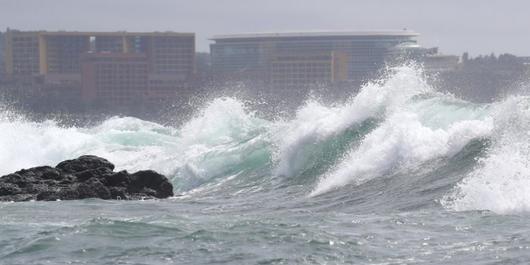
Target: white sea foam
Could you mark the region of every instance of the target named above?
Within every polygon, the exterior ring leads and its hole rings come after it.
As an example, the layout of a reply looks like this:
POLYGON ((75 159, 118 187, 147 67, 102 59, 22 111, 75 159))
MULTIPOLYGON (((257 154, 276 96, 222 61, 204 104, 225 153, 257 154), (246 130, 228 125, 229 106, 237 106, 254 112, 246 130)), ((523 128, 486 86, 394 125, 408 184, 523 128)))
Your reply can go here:
POLYGON ((232 171, 244 170, 243 164, 256 160, 262 163, 269 161, 268 140, 267 129, 270 122, 258 118, 251 112, 247 110, 242 102, 236 99, 223 97, 214 100, 195 117, 183 126, 180 130, 179 148, 182 154, 181 170, 177 170, 177 178, 187 182, 199 184, 214 178, 235 173, 232 171))
POLYGON ((348 184, 360 184, 372 178, 382 176, 389 173, 393 170, 416 167, 427 161, 435 158, 451 156, 460 151, 470 140, 486 136, 491 132, 492 126, 488 119, 482 120, 463 120, 454 122, 446 128, 439 128, 435 129, 427 127, 420 122, 416 113, 401 111, 388 117, 382 125, 366 136, 359 147, 351 151, 349 155, 332 170, 321 178, 312 195, 317 195, 348 184))
POLYGON ((2 120, 0 123, 0 144, 1 148, 0 157, 0 174, 5 174, 23 168, 44 164, 51 164, 61 160, 61 159, 75 154, 75 150, 82 149, 90 136, 74 128, 68 129, 60 128, 55 123, 50 121, 41 123, 27 122, 23 120, 2 120))
MULTIPOLYGON (((365 136, 360 145, 353 148, 348 155, 329 172, 322 176, 311 195, 317 195, 348 184, 360 184, 370 179, 388 174, 393 170, 419 166, 423 163, 436 158, 446 157, 454 155, 473 139, 484 137, 490 135, 493 128, 492 120, 489 116, 487 107, 480 107, 460 101, 442 94, 431 93, 430 97, 415 97, 431 90, 422 82, 409 80, 421 80, 417 73, 404 71, 405 73, 397 72, 398 82, 383 85, 380 89, 387 90, 388 97, 399 97, 387 105, 383 105, 386 109, 383 121, 375 130, 365 136), (402 92, 395 88, 403 88, 403 84, 408 88, 402 92), (418 86, 413 89, 407 86, 418 86), (402 78, 409 81, 403 83, 402 78)), ((361 91, 369 95, 378 96, 369 89, 361 91)))
POLYGON ((490 210, 499 214, 530 211, 530 97, 519 96, 510 98, 496 106, 494 112, 494 118, 495 127, 493 135, 493 144, 486 157, 480 159, 478 166, 458 185, 452 193, 443 198, 442 203, 446 207, 457 211, 478 210, 490 210))
POLYGON ((305 148, 339 134, 352 126, 368 119, 377 117, 387 112, 391 113, 404 104, 412 97, 432 91, 423 78, 419 69, 409 66, 404 66, 395 69, 395 73, 385 80, 365 85, 357 95, 343 105, 337 106, 325 106, 315 101, 309 101, 297 111, 295 119, 282 126, 277 138, 279 149, 275 157, 279 162, 276 172, 277 175, 294 176, 307 162, 305 148))
POLYGON ((264 147, 261 141, 266 135, 261 138, 266 121, 256 118, 244 108, 244 104, 233 98, 219 98, 211 102, 180 129, 169 127, 129 117, 113 117, 92 128, 61 127, 55 121, 31 122, 20 118, 4 117, 0 118, 0 165, 0 176, 20 169, 41 165, 54 165, 60 161, 86 154, 102 156, 114 163, 119 170, 124 169, 132 171, 149 168, 160 172, 190 188, 222 174, 228 169, 254 158, 256 150, 264 147))
POLYGON ((316 156, 307 150, 339 135, 353 126, 371 118, 377 118, 381 123, 328 171, 319 180, 312 195, 320 194, 345 185, 362 183, 372 178, 386 175, 394 170, 412 168, 432 159, 452 156, 473 139, 494 134, 495 143, 489 156, 481 161, 479 167, 459 185, 457 191, 445 200, 444 204, 457 210, 488 209, 500 212, 530 209, 528 160, 529 138, 528 98, 518 97, 497 105, 475 105, 434 93, 414 67, 401 67, 385 80, 366 85, 355 97, 341 105, 327 106, 311 100, 298 110, 293 120, 269 121, 257 118, 237 99, 224 97, 213 100, 179 129, 128 117, 113 117, 91 128, 61 127, 55 121, 30 122, 3 109, 0 118, 0 175, 38 165, 53 165, 63 160, 86 154, 93 154, 107 158, 119 168, 132 171, 149 168, 171 177, 179 189, 188 190, 209 182, 219 177, 242 176, 241 172, 268 167, 273 161, 276 166, 273 175, 297 177, 309 162, 324 158, 316 156))

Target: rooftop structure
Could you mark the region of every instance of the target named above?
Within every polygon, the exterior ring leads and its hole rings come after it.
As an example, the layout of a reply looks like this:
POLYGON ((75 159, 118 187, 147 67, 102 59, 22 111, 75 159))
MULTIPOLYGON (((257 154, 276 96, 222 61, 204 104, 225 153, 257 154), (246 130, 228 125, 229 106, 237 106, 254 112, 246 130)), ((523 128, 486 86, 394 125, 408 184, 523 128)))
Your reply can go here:
POLYGON ((257 39, 296 38, 311 38, 334 37, 366 37, 389 36, 408 36, 412 37, 419 36, 419 34, 411 31, 404 30, 402 31, 349 31, 335 32, 331 31, 313 32, 293 32, 271 33, 251 33, 237 34, 221 35, 217 35, 211 38, 211 40, 219 41, 224 40, 252 39, 257 40, 257 39))

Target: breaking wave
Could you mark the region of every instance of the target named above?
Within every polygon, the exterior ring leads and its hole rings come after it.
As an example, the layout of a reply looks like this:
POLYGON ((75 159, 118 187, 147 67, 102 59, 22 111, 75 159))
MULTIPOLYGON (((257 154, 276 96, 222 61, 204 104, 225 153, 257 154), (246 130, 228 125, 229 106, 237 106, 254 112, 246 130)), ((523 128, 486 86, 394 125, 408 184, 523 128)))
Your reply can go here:
MULTIPOLYGON (((427 197, 408 197, 407 200, 425 200, 440 201, 445 208, 452 210, 489 210, 501 213, 530 210, 530 172, 529 168, 530 132, 529 97, 518 96, 494 104, 473 104, 436 91, 423 79, 421 71, 413 67, 397 67, 388 77, 365 85, 358 94, 341 104, 326 105, 315 99, 309 100, 297 110, 294 118, 277 117, 274 121, 261 118, 238 99, 227 97, 218 98, 208 103, 180 127, 166 126, 130 117, 112 117, 95 126, 85 127, 63 127, 56 121, 33 122, 4 109, 0 115, 0 175, 24 168, 45 164, 54 164, 62 160, 85 154, 93 154, 107 158, 120 169, 135 170, 149 168, 159 171, 171 178, 178 192, 191 194, 195 191, 205 194, 230 190, 230 194, 238 194, 243 190, 256 193, 266 190, 278 192, 292 186, 301 186, 296 197, 314 201, 321 197, 346 193, 372 185, 374 181, 397 177, 403 186, 430 185, 417 180, 448 180, 427 197), (479 145, 477 152, 471 152, 471 158, 464 167, 458 159, 473 150, 476 141, 489 140, 492 145, 479 145)), ((380 193, 396 192, 394 187, 382 185, 378 188, 380 193)))
POLYGON ((492 115, 496 126, 493 132, 493 144, 486 156, 480 159, 475 169, 465 177, 463 181, 456 186, 455 191, 445 197, 442 202, 446 206, 458 211, 469 210, 489 210, 499 213, 528 212, 530 208, 530 97, 512 97, 501 103, 495 104, 492 115))

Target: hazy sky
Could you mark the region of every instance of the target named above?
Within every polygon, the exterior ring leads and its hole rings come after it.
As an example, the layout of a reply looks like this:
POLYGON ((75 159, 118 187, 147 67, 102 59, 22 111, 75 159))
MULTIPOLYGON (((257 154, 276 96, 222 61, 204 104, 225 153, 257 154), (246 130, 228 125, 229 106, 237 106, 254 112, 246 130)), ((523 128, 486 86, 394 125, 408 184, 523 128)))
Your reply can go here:
POLYGON ((103 31, 125 30, 130 31, 167 31, 196 32, 198 51, 208 51, 208 38, 216 34, 251 32, 326 30, 378 30, 407 28, 421 33, 420 42, 425 47, 437 46, 446 54, 459 54, 468 50, 471 54, 500 53, 508 52, 518 55, 530 55, 530 1, 524 0, 327 0, 149 0, 0 0, 0 29, 4 30, 8 27, 26 30, 60 30, 103 31))

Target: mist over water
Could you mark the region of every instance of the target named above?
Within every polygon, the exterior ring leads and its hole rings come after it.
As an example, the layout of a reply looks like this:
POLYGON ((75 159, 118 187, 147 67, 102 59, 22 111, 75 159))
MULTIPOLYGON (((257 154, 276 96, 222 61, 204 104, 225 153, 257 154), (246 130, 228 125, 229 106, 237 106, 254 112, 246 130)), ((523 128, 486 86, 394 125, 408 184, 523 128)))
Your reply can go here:
POLYGON ((181 126, 171 127, 130 117, 112 117, 95 126, 79 127, 63 127, 56 121, 33 122, 4 108, 0 116, 0 175, 43 164, 54 165, 63 160, 87 154, 105 157, 122 170, 154 169, 168 176, 173 181, 178 197, 169 200, 146 202, 105 202, 101 201, 1 203, 0 231, 10 231, 0 241, 0 258, 13 264, 38 263, 45 259, 55 264, 77 259, 81 263, 143 262, 145 257, 156 257, 160 264, 222 262, 238 264, 345 263, 384 264, 419 263, 428 260, 441 264, 453 262, 482 264, 489 260, 527 262, 530 257, 525 251, 530 245, 530 234, 525 217, 530 208, 530 96, 512 96, 491 104, 474 104, 434 90, 424 79, 420 68, 403 66, 394 69, 389 76, 364 85, 358 94, 339 104, 325 104, 315 99, 307 100, 292 117, 261 118, 242 101, 232 97, 220 97, 210 101, 181 126), (118 240, 139 235, 130 231, 140 231, 140 238, 154 240, 149 246, 121 245, 118 240), (509 228, 515 225, 524 230, 514 238, 509 228), (101 249, 110 247, 115 255, 106 256, 101 249), (65 247, 59 240, 78 243, 65 247), (93 238, 108 243, 98 247, 93 238), (78 209, 78 215, 70 216, 71 209, 78 209), (34 221, 30 221, 29 212, 35 212, 34 221), (46 250, 60 255, 45 256, 46 250), (53 209, 53 214, 42 209, 53 209))

